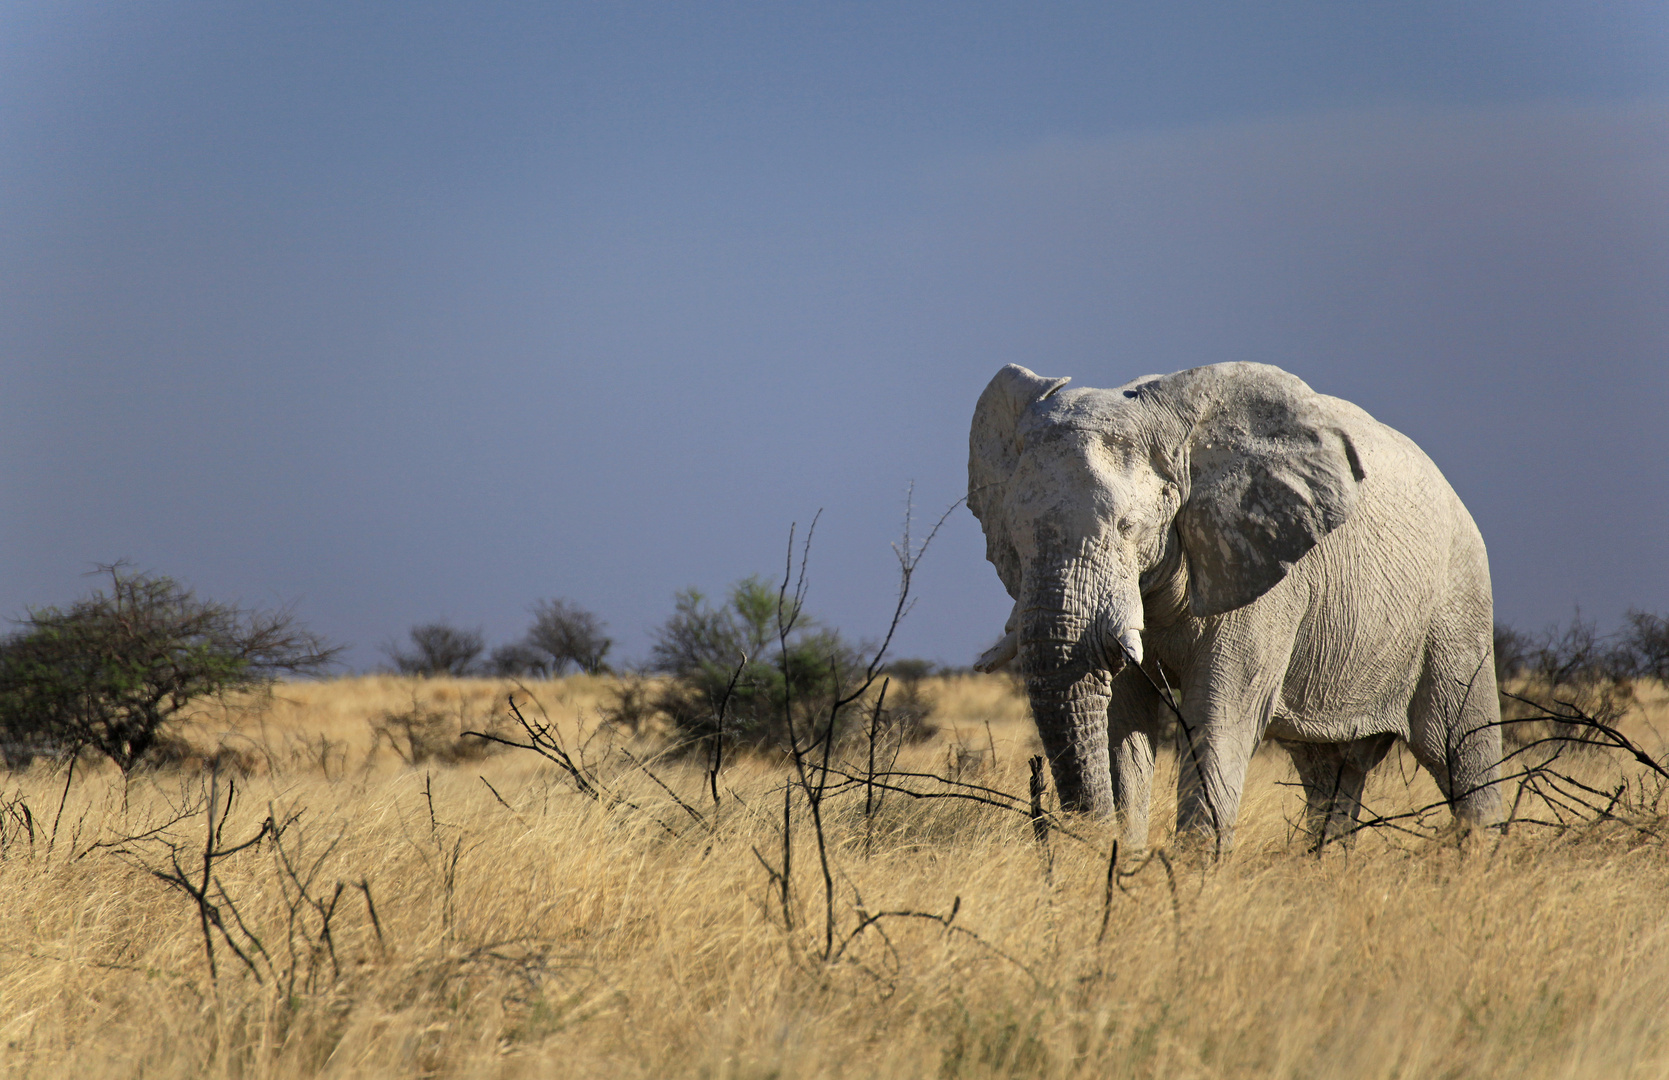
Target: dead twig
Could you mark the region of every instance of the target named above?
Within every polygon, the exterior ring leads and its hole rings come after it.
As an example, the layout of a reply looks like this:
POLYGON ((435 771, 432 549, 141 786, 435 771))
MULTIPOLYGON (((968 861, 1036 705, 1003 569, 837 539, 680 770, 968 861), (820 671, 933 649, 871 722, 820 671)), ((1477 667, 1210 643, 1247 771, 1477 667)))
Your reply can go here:
POLYGON ((1098 946, 1103 943, 1108 929, 1117 874, 1119 844, 1116 838, 1112 843, 1107 866, 1104 889, 1102 914, 1096 942, 1098 946))

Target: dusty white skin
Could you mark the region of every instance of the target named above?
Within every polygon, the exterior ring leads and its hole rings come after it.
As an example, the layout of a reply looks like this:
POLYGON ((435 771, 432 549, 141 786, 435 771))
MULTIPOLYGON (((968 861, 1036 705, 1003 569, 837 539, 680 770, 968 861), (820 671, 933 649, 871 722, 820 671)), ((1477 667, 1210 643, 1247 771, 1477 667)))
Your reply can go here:
POLYGON ((1484 544, 1470 516, 1436 467, 1410 440, 1345 401, 1316 394, 1298 378, 1271 366, 1233 362, 1137 380, 1113 390, 1071 388, 1012 364, 997 374, 979 400, 970 434, 969 505, 984 527, 989 557, 1015 603, 1004 640, 979 660, 987 668, 1018 655, 1063 807, 1100 815, 1121 813, 1126 845, 1146 845, 1154 749, 1163 706, 1154 683, 1179 689, 1183 724, 1177 828, 1211 834, 1229 844, 1250 756, 1262 738, 1275 738, 1291 752, 1309 801, 1312 827, 1336 833, 1357 819, 1366 774, 1402 737, 1468 823, 1498 817, 1499 718, 1492 655, 1492 599, 1484 544))

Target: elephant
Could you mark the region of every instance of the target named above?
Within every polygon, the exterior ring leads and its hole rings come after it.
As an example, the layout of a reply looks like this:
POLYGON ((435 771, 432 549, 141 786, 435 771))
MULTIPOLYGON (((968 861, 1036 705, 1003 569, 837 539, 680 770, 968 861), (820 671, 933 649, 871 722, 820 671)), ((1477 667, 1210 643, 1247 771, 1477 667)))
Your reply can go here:
POLYGON ((1234 362, 1139 378, 1115 389, 1072 388, 1012 363, 996 374, 978 400, 971 428, 968 505, 982 525, 989 559, 1014 604, 1002 640, 975 664, 984 671, 1017 657, 1062 809, 1118 819, 1126 848, 1146 848, 1156 746, 1168 712, 1175 712, 1179 766, 1177 834, 1230 847, 1249 762, 1261 740, 1273 739, 1290 753, 1306 796, 1306 820, 1320 842, 1354 830, 1368 773, 1401 739, 1438 784, 1463 829, 1499 819, 1500 727, 1493 655, 1493 604, 1485 545, 1472 518, 1436 466, 1412 441, 1347 401, 1318 394, 1297 377, 1270 365, 1234 362))

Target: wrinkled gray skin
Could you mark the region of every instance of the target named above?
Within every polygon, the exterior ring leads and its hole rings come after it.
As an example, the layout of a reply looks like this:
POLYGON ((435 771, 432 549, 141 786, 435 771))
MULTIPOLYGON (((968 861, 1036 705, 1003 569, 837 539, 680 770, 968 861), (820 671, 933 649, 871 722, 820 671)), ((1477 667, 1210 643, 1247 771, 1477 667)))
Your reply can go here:
POLYGON ((1229 846, 1249 760, 1261 739, 1275 738, 1290 752, 1306 792, 1312 829, 1334 836, 1357 820, 1366 776, 1400 737, 1437 781, 1463 824, 1487 823, 1498 816, 1499 717, 1492 654, 1492 599, 1484 544, 1470 516, 1435 466, 1410 440, 1345 401, 1316 394, 1302 380, 1269 365, 1231 363, 1142 378, 1114 390, 1072 389, 1013 364, 998 372, 979 400, 971 430, 969 506, 982 523, 990 559, 1015 603, 1004 640, 980 659, 986 669, 1017 655, 1063 807, 1099 815, 1121 812, 1126 846, 1146 846, 1155 743, 1164 706, 1155 685, 1176 687, 1182 700, 1178 833, 1202 832, 1229 846))

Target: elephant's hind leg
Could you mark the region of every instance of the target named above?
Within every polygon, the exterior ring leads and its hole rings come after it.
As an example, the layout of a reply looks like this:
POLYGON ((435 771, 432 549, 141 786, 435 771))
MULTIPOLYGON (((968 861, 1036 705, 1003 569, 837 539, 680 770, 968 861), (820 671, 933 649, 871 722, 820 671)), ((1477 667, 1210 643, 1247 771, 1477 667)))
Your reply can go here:
POLYGON ((1305 793, 1307 830, 1317 846, 1348 836, 1361 818, 1362 800, 1368 775, 1394 745, 1396 735, 1382 734, 1342 744, 1319 744, 1280 740, 1292 759, 1305 793))
POLYGON ((1453 622, 1438 629, 1428 647, 1427 663, 1409 711, 1409 747, 1423 766, 1433 775, 1458 819, 1465 825, 1491 824, 1500 817, 1499 768, 1502 754, 1497 692, 1487 622, 1481 626, 1455 630, 1453 622))

